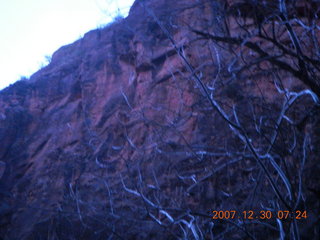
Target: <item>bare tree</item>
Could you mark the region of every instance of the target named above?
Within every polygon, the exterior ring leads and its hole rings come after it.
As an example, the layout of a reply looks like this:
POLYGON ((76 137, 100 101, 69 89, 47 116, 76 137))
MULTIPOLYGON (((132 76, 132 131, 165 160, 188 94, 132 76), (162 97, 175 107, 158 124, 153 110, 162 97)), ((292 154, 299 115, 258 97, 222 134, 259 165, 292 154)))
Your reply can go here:
MULTIPOLYGON (((145 5, 146 10, 168 38, 184 66, 184 71, 172 76, 172 83, 179 83, 177 89, 183 94, 190 90, 180 86, 182 82, 191 79, 196 89, 191 90, 197 100, 191 108, 190 119, 197 115, 197 120, 208 126, 194 132, 205 135, 206 140, 200 144, 196 142, 189 143, 183 136, 187 133, 179 128, 189 117, 179 118, 179 111, 171 120, 167 119, 165 124, 155 124, 162 132, 173 131, 182 138, 176 141, 170 141, 169 134, 162 134, 157 141, 156 151, 151 159, 176 158, 174 162, 170 162, 174 167, 166 178, 164 172, 158 172, 154 160, 150 167, 142 166, 143 161, 136 166, 137 177, 128 178, 137 183, 130 186, 121 178, 125 192, 141 199, 146 212, 150 219, 170 232, 177 238, 188 239, 220 239, 240 236, 258 240, 267 233, 273 237, 296 239, 307 236, 320 234, 316 224, 316 206, 313 202, 314 196, 308 189, 314 188, 315 178, 308 174, 315 173, 310 169, 317 165, 317 156, 311 153, 319 144, 319 136, 312 131, 320 123, 317 117, 320 93, 319 70, 319 4, 301 3, 293 1, 266 2, 244 1, 228 6, 209 1, 201 4, 206 5, 215 4, 212 21, 216 28, 204 27, 200 28, 187 22, 189 32, 195 34, 194 42, 180 46, 163 19, 145 5), (219 221, 213 221, 209 209, 214 210, 235 210, 240 213, 249 211, 255 215, 252 219, 246 215, 233 219, 221 217, 219 221), (199 53, 206 47, 207 56, 194 57, 195 50, 198 46, 199 53), (274 216, 267 219, 260 218, 265 211, 270 211, 274 216), (278 215, 284 211, 291 214, 286 220, 278 215), (302 212, 310 214, 310 218, 296 216, 302 212), (209 67, 216 70, 210 75, 209 67), (210 137, 215 137, 215 141, 209 141, 210 137), (201 57, 206 61, 199 64, 201 57), (219 129, 213 129, 219 124, 219 129), (170 190, 165 189, 168 184, 170 190)), ((180 107, 187 107, 182 99, 180 107)), ((131 147, 136 148, 129 139, 131 147)))

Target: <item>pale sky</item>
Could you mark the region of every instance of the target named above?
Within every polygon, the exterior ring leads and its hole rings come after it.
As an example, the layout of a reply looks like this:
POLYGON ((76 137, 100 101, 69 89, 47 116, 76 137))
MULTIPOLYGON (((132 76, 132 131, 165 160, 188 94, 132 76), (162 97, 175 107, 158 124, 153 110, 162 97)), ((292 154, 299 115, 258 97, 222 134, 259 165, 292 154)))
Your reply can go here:
POLYGON ((50 56, 59 48, 64 45, 74 42, 90 30, 94 29, 111 21, 117 14, 119 9, 122 15, 126 16, 134 0, 0 0, 0 90, 24 76, 28 77, 38 70, 40 66, 46 63, 45 56, 50 56))

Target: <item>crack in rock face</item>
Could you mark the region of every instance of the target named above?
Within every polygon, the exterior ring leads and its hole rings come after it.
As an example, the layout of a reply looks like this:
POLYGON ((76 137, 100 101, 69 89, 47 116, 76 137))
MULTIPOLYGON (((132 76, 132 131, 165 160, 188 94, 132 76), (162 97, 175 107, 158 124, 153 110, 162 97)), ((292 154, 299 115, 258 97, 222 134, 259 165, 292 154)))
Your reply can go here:
POLYGON ((0 180, 3 175, 5 171, 6 167, 6 163, 2 161, 0 161, 0 180))

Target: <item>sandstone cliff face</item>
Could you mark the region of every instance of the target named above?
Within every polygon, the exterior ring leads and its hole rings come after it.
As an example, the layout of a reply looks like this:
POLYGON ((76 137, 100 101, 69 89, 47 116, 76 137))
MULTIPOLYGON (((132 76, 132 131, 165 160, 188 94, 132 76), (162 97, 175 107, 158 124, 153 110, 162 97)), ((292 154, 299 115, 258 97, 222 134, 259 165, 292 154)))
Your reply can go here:
MULTIPOLYGON (((239 121, 253 140, 258 139, 253 144, 254 148, 263 150, 272 135, 284 98, 270 76, 259 70, 269 68, 268 64, 261 64, 252 76, 244 69, 245 77, 232 76, 227 65, 237 66, 238 62, 231 53, 231 49, 218 50, 211 40, 201 38, 192 30, 221 33, 219 18, 212 14, 225 7, 221 2, 160 0, 162 1, 136 1, 127 18, 117 22, 106 28, 90 31, 81 39, 55 52, 49 65, 36 72, 29 80, 18 82, 0 92, 0 158, 1 162, 0 187, 0 237, 4 239, 119 239, 210 239, 210 236, 259 238, 267 232, 272 240, 279 234, 276 218, 272 218, 266 227, 258 223, 256 228, 249 222, 248 232, 238 220, 228 229, 229 222, 211 220, 213 210, 231 210, 236 208, 257 211, 270 208, 286 210, 283 202, 278 203, 268 180, 247 144, 243 143, 237 132, 214 108, 196 80, 201 80, 211 89, 215 89, 215 98, 233 122, 239 121), (239 112, 238 120, 234 114, 235 109, 239 112), (254 112, 252 119, 246 117, 254 112), (223 77, 231 80, 222 82, 223 77)), ((317 189, 318 176, 312 175, 318 171, 317 152, 319 145, 317 128, 320 122, 305 117, 315 105, 314 95, 306 94, 287 113, 286 117, 303 124, 294 129, 289 123, 280 123, 279 137, 274 140, 275 148, 290 145, 292 152, 276 149, 270 151, 281 168, 285 168, 294 189, 298 186, 299 171, 292 169, 302 169, 299 157, 308 156, 303 170, 306 175, 301 176, 303 191, 303 200, 295 210, 308 210, 309 219, 297 221, 303 237, 319 235, 319 228, 315 225, 319 208, 318 198, 313 194, 317 189), (298 147, 294 148, 290 139, 294 131, 298 147), (280 159, 285 159, 288 166, 281 165, 280 159)), ((279 188, 286 189, 282 176, 267 159, 261 157, 279 188)), ((296 91, 307 89, 304 83, 293 77, 283 77, 283 84, 296 91)), ((285 232, 290 237, 292 220, 282 224, 285 232)))

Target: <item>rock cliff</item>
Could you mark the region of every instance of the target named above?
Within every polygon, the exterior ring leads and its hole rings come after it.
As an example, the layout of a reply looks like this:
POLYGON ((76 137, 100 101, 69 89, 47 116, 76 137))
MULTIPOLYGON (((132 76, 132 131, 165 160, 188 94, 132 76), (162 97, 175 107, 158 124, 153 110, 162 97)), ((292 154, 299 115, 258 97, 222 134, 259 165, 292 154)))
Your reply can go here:
POLYGON ((142 1, 137 0, 131 8, 129 16, 102 29, 93 30, 72 44, 62 47, 53 54, 51 62, 26 80, 19 81, 0 92, 0 239, 237 239, 273 239, 281 237, 311 239, 319 237, 319 102, 317 92, 319 72, 319 50, 312 51, 319 43, 319 28, 312 27, 312 20, 305 31, 307 14, 314 11, 312 16, 317 16, 318 12, 305 6, 302 16, 293 15, 301 11, 301 7, 294 7, 287 3, 288 14, 284 15, 279 4, 258 6, 273 10, 261 19, 254 18, 252 0, 242 6, 239 1, 198 1, 178 0, 142 1), (290 28, 280 16, 286 16, 289 20, 291 15, 303 21, 300 27, 291 22, 301 44, 301 53, 290 36, 290 28), (237 211, 234 219, 225 215, 213 220, 214 211, 237 211), (294 218, 279 219, 278 211, 291 211, 294 218), (273 211, 270 219, 261 219, 261 211, 273 211), (254 213, 254 219, 243 215, 243 211, 254 213), (309 215, 295 218, 298 211, 309 215), (280 21, 285 23, 276 27, 271 24, 280 21), (264 35, 263 31, 271 33, 273 27, 274 35, 264 35), (270 17, 273 13, 279 17, 270 17))

